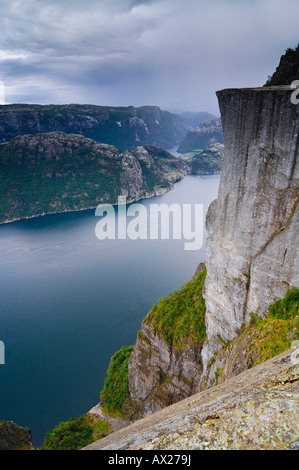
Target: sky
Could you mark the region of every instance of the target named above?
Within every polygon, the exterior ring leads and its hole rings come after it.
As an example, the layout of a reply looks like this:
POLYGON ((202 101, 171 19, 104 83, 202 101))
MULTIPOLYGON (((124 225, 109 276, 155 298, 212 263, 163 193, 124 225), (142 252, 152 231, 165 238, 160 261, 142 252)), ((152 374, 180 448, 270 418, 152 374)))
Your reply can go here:
POLYGON ((5 85, 5 103, 24 103, 55 104, 74 103, 119 106, 129 106, 156 105, 165 110, 178 111, 205 111, 219 116, 218 104, 215 92, 219 89, 262 86, 278 65, 280 57, 288 47, 295 48, 299 42, 299 0, 50 0, 0 0, 0 79, 5 85))

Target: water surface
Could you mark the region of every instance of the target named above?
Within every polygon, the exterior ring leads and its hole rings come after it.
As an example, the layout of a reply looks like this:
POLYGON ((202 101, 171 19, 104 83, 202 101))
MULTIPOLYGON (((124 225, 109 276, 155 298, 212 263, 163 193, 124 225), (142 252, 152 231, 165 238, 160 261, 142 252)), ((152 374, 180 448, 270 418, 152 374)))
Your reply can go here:
MULTIPOLYGON (((6 224, 0 226, 0 257, 1 261, 0 280, 0 338, 5 344, 5 364, 0 366, 0 420, 12 420, 31 429, 34 445, 41 446, 47 431, 61 422, 85 413, 99 402, 99 393, 102 388, 111 356, 123 346, 133 344, 144 317, 151 307, 159 298, 180 287, 192 277, 198 264, 204 260, 205 245, 199 251, 184 251, 184 240, 98 240, 95 235, 96 218, 92 209, 87 211, 52 215, 6 224)), ((176 184, 175 188, 163 196, 141 201, 147 207, 153 203, 203 204, 206 211, 211 201, 217 197, 219 176, 187 176, 184 180, 176 184)))

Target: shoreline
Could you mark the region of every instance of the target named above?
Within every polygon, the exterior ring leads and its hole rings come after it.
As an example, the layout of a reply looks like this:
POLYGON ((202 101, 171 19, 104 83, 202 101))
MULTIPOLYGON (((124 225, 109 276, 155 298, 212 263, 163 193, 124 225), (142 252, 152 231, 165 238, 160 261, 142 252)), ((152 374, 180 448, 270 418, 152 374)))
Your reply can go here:
MULTIPOLYGON (((110 206, 108 205, 117 206, 119 203, 112 203, 106 202, 108 203, 100 203, 95 206, 90 206, 82 208, 66 210, 49 212, 45 212, 37 214, 30 216, 15 218, 10 220, 0 221, 0 226, 3 225, 12 223, 20 221, 32 219, 49 215, 53 215, 76 212, 80 212, 90 210, 94 210, 100 205, 105 205, 110 206)), ((130 204, 139 201, 143 199, 148 199, 153 197, 157 197, 167 193, 174 188, 174 184, 172 182, 172 187, 168 188, 161 188, 160 187, 161 191, 157 191, 153 194, 147 194, 139 198, 127 200, 127 204, 130 204)), ((176 183, 182 180, 182 178, 174 183, 176 183)))
MULTIPOLYGON (((108 203, 101 203, 94 206, 90 206, 82 208, 58 211, 45 212, 37 214, 30 216, 15 218, 10 220, 0 221, 0 226, 12 223, 50 215, 62 214, 66 213, 79 212, 90 210, 94 210, 101 204, 108 205, 117 206, 117 203, 112 203, 106 202, 108 203)), ((191 174, 187 174, 173 183, 171 183, 171 188, 158 188, 151 194, 146 194, 139 198, 127 200, 127 204, 130 204, 139 201, 143 199, 149 199, 154 197, 158 197, 165 194, 173 189, 175 184, 181 181, 187 176, 198 176, 202 177, 213 176, 221 175, 221 172, 217 172, 213 173, 191 174)))

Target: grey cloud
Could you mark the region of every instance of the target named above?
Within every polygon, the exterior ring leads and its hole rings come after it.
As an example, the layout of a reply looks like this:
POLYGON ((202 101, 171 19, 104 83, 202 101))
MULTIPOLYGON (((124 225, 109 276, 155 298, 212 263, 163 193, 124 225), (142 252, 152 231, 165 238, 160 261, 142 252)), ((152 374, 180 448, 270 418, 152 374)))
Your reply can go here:
POLYGON ((287 47, 293 47, 298 44, 297 22, 299 7, 297 0, 143 0, 88 0, 83 2, 76 0, 0 0, 0 78, 7 84, 9 101, 26 101, 30 95, 31 101, 42 102, 56 101, 91 102, 98 104, 125 105, 157 104, 164 108, 178 108, 216 112, 218 108, 215 92, 219 88, 262 85, 275 68, 281 55, 287 47))

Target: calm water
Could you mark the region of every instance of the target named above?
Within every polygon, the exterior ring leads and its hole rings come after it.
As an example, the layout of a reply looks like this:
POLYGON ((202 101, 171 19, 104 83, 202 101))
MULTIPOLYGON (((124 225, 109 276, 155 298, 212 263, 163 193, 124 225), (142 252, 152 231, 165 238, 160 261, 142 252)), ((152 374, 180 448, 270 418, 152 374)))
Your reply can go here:
MULTIPOLYGON (((96 218, 93 210, 74 213, 51 215, 0 226, 0 299, 1 303, 0 324, 0 338, 5 344, 5 364, 0 366, 0 420, 12 420, 21 425, 31 427, 34 445, 42 445, 46 432, 60 422, 83 414, 97 404, 111 356, 124 345, 133 345, 142 321, 149 309, 159 298, 180 287, 191 278, 199 262, 204 261, 204 247, 198 251, 184 251, 184 240, 98 240, 95 235, 96 218)), ((148 207, 150 203, 202 203, 205 213, 211 201, 217 197, 219 177, 188 176, 170 192, 158 198, 141 201, 148 207)))

